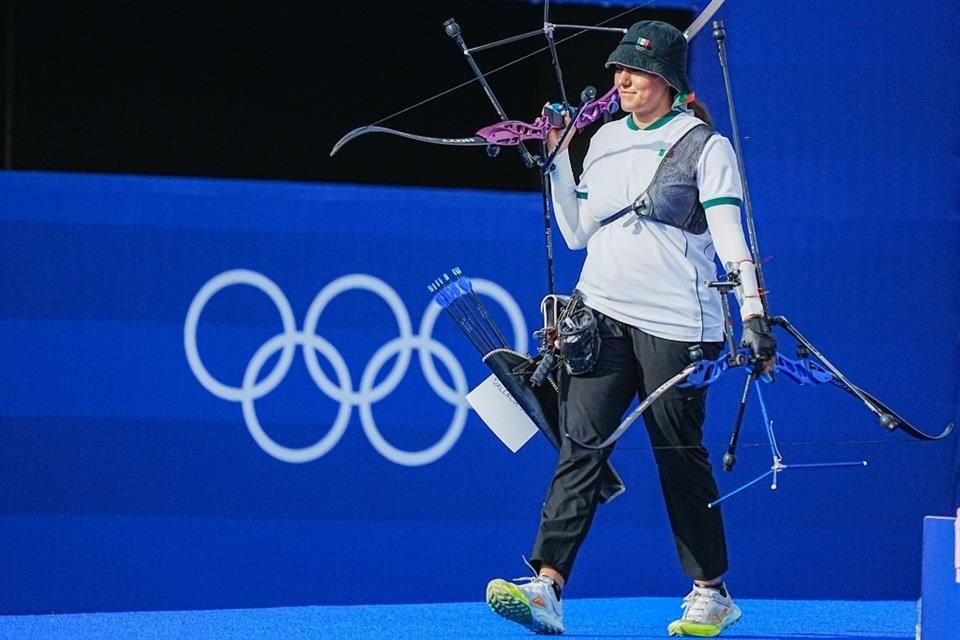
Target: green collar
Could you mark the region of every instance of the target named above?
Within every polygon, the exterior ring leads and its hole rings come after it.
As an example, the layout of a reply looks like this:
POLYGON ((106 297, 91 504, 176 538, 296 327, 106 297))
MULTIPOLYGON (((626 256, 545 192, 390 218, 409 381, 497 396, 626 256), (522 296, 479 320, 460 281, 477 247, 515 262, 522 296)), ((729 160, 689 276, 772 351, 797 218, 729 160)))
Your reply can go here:
POLYGON ((628 128, 635 131, 643 130, 644 131, 654 130, 663 127, 681 112, 678 110, 673 110, 645 127, 639 127, 633 119, 632 114, 629 114, 626 120, 628 128))

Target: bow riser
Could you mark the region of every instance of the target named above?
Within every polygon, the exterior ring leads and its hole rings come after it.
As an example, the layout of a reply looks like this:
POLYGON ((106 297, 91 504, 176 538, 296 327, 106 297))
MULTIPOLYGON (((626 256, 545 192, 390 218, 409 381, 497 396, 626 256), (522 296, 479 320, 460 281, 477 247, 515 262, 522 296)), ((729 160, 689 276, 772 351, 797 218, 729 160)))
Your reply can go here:
POLYGON ((379 133, 392 135, 426 143, 451 146, 487 146, 491 143, 486 140, 477 136, 465 138, 449 138, 425 136, 401 131, 385 127, 371 125, 357 128, 344 135, 334 146, 329 155, 334 156, 345 144, 362 135, 373 133, 379 133))

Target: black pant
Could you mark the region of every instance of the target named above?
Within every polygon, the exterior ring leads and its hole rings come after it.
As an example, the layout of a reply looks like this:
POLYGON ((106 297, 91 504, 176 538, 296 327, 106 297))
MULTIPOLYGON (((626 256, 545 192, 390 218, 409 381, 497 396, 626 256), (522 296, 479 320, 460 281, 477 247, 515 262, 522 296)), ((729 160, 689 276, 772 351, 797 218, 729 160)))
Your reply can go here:
MULTIPOLYGON (((702 446, 702 428, 705 416, 706 389, 679 389, 675 387, 659 398, 643 415, 659 472, 660 482, 679 557, 685 573, 694 580, 718 578, 727 571, 727 554, 723 523, 719 507, 707 508, 707 504, 719 496, 706 449, 702 446)), ((587 374, 579 376, 560 375, 560 430, 587 444, 599 444, 614 431, 637 394, 642 398, 692 362, 687 348, 695 344, 661 339, 597 313, 602 344, 596 366, 587 374)), ((530 561, 537 567, 546 563, 568 578, 578 551, 588 532, 598 504, 598 480, 601 468, 614 447, 599 451, 573 447, 570 438, 564 438, 557 467, 542 509, 540 526, 530 561)), ((717 358, 723 343, 702 344, 705 359, 717 358)))

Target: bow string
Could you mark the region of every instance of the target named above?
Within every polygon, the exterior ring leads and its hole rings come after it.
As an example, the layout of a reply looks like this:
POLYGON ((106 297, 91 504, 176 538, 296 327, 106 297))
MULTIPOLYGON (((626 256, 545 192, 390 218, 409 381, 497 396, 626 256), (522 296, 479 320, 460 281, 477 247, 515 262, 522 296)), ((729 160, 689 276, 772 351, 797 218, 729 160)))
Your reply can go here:
MULTIPOLYGON (((566 109, 570 108, 563 82, 563 76, 556 47, 585 33, 598 30, 624 33, 626 29, 604 26, 632 13, 653 5, 655 0, 648 0, 636 6, 629 8, 594 25, 580 25, 554 24, 549 22, 549 0, 544 2, 544 24, 542 29, 528 32, 471 48, 463 46, 465 54, 475 73, 474 77, 432 95, 388 115, 368 125, 355 128, 343 136, 332 148, 330 156, 334 155, 345 145, 360 136, 372 133, 387 134, 427 143, 451 146, 519 146, 525 140, 544 140, 550 127, 562 128, 562 124, 544 124, 550 122, 540 115, 532 124, 502 117, 501 122, 481 128, 475 135, 467 137, 438 137, 422 135, 382 126, 386 122, 472 84, 480 82, 497 110, 502 113, 499 104, 486 83, 486 78, 547 51, 551 53, 553 63, 562 98, 562 104, 566 109), (545 36, 548 44, 485 72, 475 67, 471 54, 539 35, 545 36), (552 35, 557 28, 576 29, 574 33, 557 40, 552 35)), ((611 95, 617 95, 612 88, 608 93, 596 100, 596 104, 587 103, 578 113, 579 129, 597 120, 609 106, 611 95), (580 113, 587 107, 591 108, 592 118, 581 117, 580 113)), ((444 27, 450 37, 459 37, 459 26, 452 36, 449 21, 444 27)), ((713 0, 708 8, 716 5, 710 16, 725 0, 713 0)))

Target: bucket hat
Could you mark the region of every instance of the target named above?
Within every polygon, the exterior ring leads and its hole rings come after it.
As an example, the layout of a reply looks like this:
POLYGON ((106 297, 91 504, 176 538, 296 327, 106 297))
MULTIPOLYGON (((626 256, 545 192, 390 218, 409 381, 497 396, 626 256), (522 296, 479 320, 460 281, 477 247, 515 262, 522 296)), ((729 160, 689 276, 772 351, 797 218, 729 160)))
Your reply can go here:
POLYGON ((655 74, 661 77, 680 94, 692 94, 686 70, 687 64, 687 40, 678 29, 664 22, 658 21, 640 21, 630 27, 619 44, 609 56, 605 66, 618 65, 655 74))

